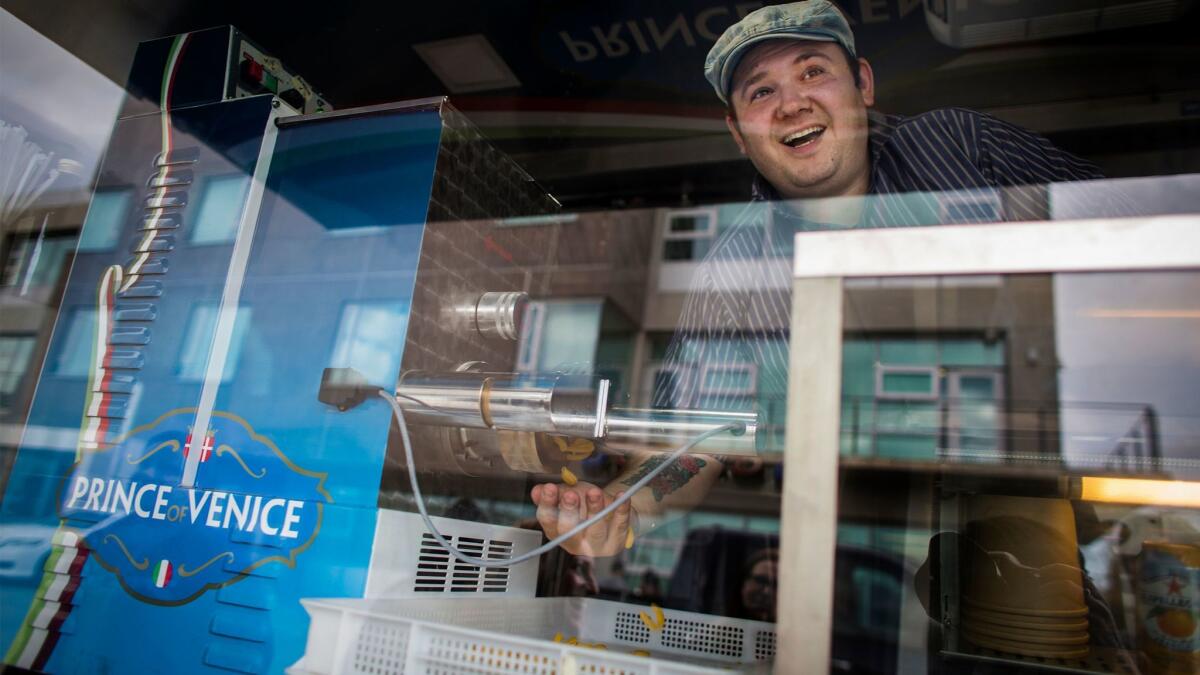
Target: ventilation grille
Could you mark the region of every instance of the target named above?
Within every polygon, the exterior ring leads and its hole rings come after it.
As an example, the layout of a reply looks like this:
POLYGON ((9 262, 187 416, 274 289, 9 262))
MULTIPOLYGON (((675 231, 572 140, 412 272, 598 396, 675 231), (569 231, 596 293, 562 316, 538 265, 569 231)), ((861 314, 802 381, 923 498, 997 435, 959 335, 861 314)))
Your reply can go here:
MULTIPOLYGON (((490 568, 482 569, 457 560, 428 533, 423 533, 418 560, 414 589, 418 592, 483 593, 505 593, 508 589, 509 567, 490 568)), ((513 556, 513 542, 500 540, 447 535, 448 542, 469 556, 490 560, 503 559, 513 556)))
POLYGON ((1105 29, 1148 24, 1170 21, 1175 17, 1180 5, 1179 0, 1148 0, 1150 1, 1128 4, 1120 4, 1106 7, 1102 10, 1100 27, 1105 29))
POLYGON ((352 671, 353 675, 404 675, 409 628, 407 624, 400 624, 376 622, 365 622, 359 635, 354 655, 352 671))
POLYGON ((637 614, 627 611, 617 611, 614 629, 614 637, 631 642, 644 643, 650 642, 650 631, 637 614))
POLYGON ((776 633, 772 631, 760 631, 755 636, 755 659, 758 661, 764 661, 773 659, 776 652, 776 633))
POLYGON ((689 620, 672 619, 668 618, 665 625, 662 636, 662 646, 737 658, 742 656, 744 633, 742 627, 707 623, 689 620))
POLYGON ((1099 10, 1092 9, 1083 11, 1057 14, 1038 17, 1034 17, 1030 22, 1029 35, 1030 39, 1038 39, 1083 33, 1094 32, 1097 28, 1099 17, 1099 10))
POLYGON ((1020 41, 1025 39, 1026 23, 1024 19, 968 25, 962 27, 961 39, 963 46, 969 47, 1020 41))

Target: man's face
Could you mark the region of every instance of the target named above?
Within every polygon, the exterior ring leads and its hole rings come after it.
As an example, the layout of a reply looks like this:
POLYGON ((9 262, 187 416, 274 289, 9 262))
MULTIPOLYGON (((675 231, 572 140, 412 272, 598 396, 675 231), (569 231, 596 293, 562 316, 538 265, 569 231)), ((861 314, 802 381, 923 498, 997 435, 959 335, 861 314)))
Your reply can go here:
POLYGON ((840 47, 836 43, 780 39, 762 43, 745 55, 734 72, 729 98, 734 114, 725 119, 736 142, 766 180, 788 199, 841 196, 865 194, 868 187, 867 108, 874 104, 872 71, 864 59, 857 60, 862 86, 855 86, 854 75, 840 47))

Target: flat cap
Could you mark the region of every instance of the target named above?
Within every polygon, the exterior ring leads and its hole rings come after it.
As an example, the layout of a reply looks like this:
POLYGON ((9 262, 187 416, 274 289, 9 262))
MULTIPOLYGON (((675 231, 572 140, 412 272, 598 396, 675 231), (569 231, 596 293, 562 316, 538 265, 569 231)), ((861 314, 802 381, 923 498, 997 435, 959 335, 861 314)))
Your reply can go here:
POLYGON ((727 103, 733 74, 746 51, 756 44, 767 40, 780 39, 810 40, 840 43, 853 56, 857 56, 852 32, 844 16, 831 0, 808 0, 788 4, 763 7, 748 14, 741 20, 728 28, 715 43, 706 58, 704 68, 705 76, 723 102, 727 103))

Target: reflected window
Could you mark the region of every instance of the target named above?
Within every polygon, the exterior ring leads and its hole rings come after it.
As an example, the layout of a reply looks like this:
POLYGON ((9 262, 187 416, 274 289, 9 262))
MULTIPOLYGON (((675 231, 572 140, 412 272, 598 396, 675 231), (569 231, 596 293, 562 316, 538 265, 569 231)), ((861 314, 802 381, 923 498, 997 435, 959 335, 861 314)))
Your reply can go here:
POLYGON ((904 459, 927 459, 946 454, 982 458, 995 457, 1006 448, 1001 426, 1005 407, 1004 388, 1005 342, 1000 339, 955 337, 939 339, 848 339, 843 346, 841 453, 904 459))
POLYGON ((876 371, 876 397, 881 399, 902 400, 932 400, 938 397, 938 380, 936 368, 929 367, 897 366, 878 364, 876 371))
POLYGON ((519 344, 518 355, 516 367, 521 372, 531 372, 536 370, 539 360, 542 335, 544 328, 546 312, 545 304, 541 302, 529 302, 526 308, 519 344))
POLYGON ((65 339, 61 342, 54 369, 56 375, 68 377, 84 377, 88 375, 94 337, 97 310, 89 308, 77 308, 70 313, 66 330, 65 339))
POLYGON ((702 367, 700 390, 701 394, 722 394, 752 396, 757 392, 757 367, 751 363, 728 363, 726 364, 706 364, 702 367))
POLYGON ((555 300, 530 303, 518 349, 518 368, 524 372, 568 371, 575 373, 587 373, 593 371, 600 339, 601 322, 604 302, 596 300, 555 300))
POLYGON ((952 192, 938 195, 940 215, 940 222, 949 224, 993 222, 1003 220, 1002 207, 999 193, 994 191, 981 191, 964 193, 952 192))
POLYGON ((190 241, 195 244, 215 244, 232 242, 236 237, 246 191, 248 184, 248 177, 242 173, 232 175, 211 177, 205 181, 200 198, 200 203, 192 225, 190 241))
POLYGON ((663 261, 686 261, 703 259, 711 246, 717 230, 717 208, 703 209, 674 210, 666 212, 666 223, 664 235, 663 261))
POLYGON ((329 367, 352 368, 363 374, 372 382, 384 382, 393 381, 398 377, 401 353, 399 346, 403 343, 408 317, 407 305, 397 302, 349 303, 344 307, 338 328, 337 337, 329 367))
MULTIPOLYGON (((189 318, 178 363, 178 373, 180 378, 186 381, 203 381, 207 372, 210 353, 220 311, 219 304, 203 304, 193 308, 189 318)), ((251 318, 251 309, 247 307, 238 307, 220 382, 229 382, 236 372, 245 337, 251 318)))
POLYGON ((9 240, 0 281, 0 285, 21 288, 22 292, 32 287, 42 287, 52 285, 57 282, 64 270, 64 264, 77 243, 77 232, 73 231, 65 234, 60 232, 51 234, 35 232, 30 232, 14 234, 9 240))
POLYGON ((0 410, 10 408, 13 404, 29 367, 36 340, 36 335, 0 335, 0 410))
POLYGON ((684 403, 683 399, 688 373, 686 368, 659 365, 651 368, 651 407, 658 409, 666 409, 682 407, 684 403))
POLYGON ((91 200, 80 237, 78 248, 79 252, 89 252, 111 250, 116 246, 126 220, 132 198, 132 190, 124 190, 97 191, 91 200))

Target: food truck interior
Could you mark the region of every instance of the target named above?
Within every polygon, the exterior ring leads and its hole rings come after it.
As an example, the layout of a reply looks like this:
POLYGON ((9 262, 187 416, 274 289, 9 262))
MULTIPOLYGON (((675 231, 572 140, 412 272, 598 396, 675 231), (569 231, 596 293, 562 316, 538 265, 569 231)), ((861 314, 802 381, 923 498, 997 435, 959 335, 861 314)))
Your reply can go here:
POLYGON ((1200 58, 1200 11, 1191 0, 868 0, 839 2, 876 74, 878 111, 909 116, 947 106, 977 110, 1026 128, 1101 168, 1104 180, 956 192, 864 196, 866 205, 902 205, 899 227, 936 233, 983 227, 961 250, 978 252, 1020 202, 1063 236, 1003 249, 977 268, 926 268, 900 273, 869 246, 848 247, 857 266, 835 270, 837 309, 810 314, 802 252, 832 243, 775 224, 773 205, 747 205, 755 172, 728 134, 724 109, 701 74, 704 55, 723 30, 763 2, 347 3, 304 7, 181 0, 57 4, 6 0, 0 15, 0 661, 15 672, 601 673, 810 672, 804 653, 842 673, 1200 673, 1200 262, 1200 58), (1140 250, 1089 258, 1096 232, 1124 223, 1176 234, 1180 258, 1140 250), (702 283, 724 236, 749 226, 756 244, 733 265, 765 272, 726 289, 702 283), (582 485, 606 488, 599 504, 539 508, 530 494, 582 485), (832 390, 834 437, 816 443, 799 423, 832 390), (632 523, 594 541, 570 527, 622 518, 630 502, 632 523), (796 458, 828 456, 834 473, 804 485, 796 458), (785 316, 756 314, 756 298, 773 292, 796 310, 785 316), (794 338, 833 324, 833 348, 794 338), (1049 250, 1040 268, 994 260, 1049 250), (807 377, 813 359, 837 366, 831 379, 807 377), (731 319, 694 310, 731 299, 731 319))

